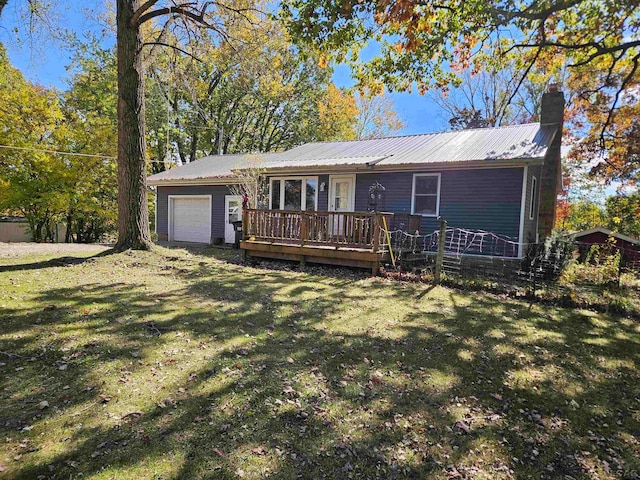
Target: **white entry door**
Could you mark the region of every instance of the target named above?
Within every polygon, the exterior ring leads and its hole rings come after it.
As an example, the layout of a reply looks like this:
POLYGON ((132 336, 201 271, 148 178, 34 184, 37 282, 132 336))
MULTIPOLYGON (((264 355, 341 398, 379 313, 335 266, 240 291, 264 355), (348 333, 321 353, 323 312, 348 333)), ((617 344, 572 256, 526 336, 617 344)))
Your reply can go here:
MULTIPOLYGON (((338 176, 330 176, 329 201, 329 210, 336 212, 353 212, 355 207, 355 175, 342 175, 338 176)), ((332 230, 334 235, 340 235, 344 233, 344 218, 341 216, 334 216, 332 223, 332 230)))
POLYGON ((235 231, 232 222, 238 221, 242 219, 242 197, 238 196, 227 195, 225 198, 225 243, 235 243, 235 231))

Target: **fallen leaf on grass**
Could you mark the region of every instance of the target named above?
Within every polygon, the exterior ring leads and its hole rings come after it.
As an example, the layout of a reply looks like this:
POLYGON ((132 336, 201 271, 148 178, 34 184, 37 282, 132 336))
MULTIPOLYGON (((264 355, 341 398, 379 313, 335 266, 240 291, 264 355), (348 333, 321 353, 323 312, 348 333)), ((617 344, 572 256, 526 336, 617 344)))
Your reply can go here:
POLYGON ((38 404, 39 409, 42 410, 43 410, 49 407, 49 405, 48 401, 44 400, 38 404))
POLYGON ((2 472, 6 471, 7 467, 6 465, 0 464, 0 472, 2 472))
POLYGON ((121 417, 122 419, 123 420, 136 419, 143 415, 141 411, 133 411, 131 412, 130 412, 121 417))
POLYGON ((213 452, 220 457, 224 457, 226 455, 222 451, 216 448, 213 448, 213 452))
POLYGON ((258 455, 265 455, 266 453, 266 449, 262 446, 258 446, 260 447, 256 447, 251 450, 252 453, 258 455))
POLYGON ((469 434, 471 429, 469 425, 468 425, 464 422, 459 420, 455 423, 455 427, 460 430, 468 434, 468 432, 469 434))
POLYGON ((498 401, 502 401, 503 399, 503 398, 500 394, 496 393, 493 393, 489 395, 494 398, 494 399, 498 401))

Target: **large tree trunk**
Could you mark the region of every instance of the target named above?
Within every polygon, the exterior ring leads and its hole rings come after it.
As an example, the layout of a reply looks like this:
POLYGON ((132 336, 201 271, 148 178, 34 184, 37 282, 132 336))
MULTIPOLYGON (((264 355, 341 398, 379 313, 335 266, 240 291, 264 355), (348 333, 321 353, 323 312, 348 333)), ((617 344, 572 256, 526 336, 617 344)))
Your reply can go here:
POLYGON ((139 26, 130 26, 130 20, 134 12, 139 6, 141 0, 117 0, 117 46, 118 68, 118 230, 117 250, 134 249, 148 249, 152 248, 148 214, 145 153, 145 122, 144 72, 141 51, 143 42, 139 26))

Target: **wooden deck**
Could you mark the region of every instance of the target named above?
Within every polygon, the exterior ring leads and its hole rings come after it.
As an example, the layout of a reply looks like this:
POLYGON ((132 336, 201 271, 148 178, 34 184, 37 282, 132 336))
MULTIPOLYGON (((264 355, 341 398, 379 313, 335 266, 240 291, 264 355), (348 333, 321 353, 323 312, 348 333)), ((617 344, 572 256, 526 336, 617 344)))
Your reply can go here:
POLYGON ((387 259, 388 253, 385 247, 383 224, 392 214, 385 213, 353 212, 329 212, 244 209, 243 214, 243 239, 239 245, 246 256, 298 261, 302 264, 307 262, 351 266, 371 269, 373 274, 377 274, 381 262, 387 259))

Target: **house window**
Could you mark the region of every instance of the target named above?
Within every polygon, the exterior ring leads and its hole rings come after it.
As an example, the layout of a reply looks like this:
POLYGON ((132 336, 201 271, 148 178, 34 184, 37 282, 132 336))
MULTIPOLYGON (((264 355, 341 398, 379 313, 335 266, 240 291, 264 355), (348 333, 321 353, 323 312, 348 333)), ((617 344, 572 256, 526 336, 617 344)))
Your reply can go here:
POLYGON ((270 182, 270 203, 271 209, 292 210, 316 210, 317 206, 317 177, 287 177, 285 178, 272 178, 270 182))
POLYGON ((438 216, 439 212, 440 194, 440 173, 436 174, 415 174, 413 177, 412 202, 412 213, 425 216, 438 216))
POLYGON ((280 185, 280 181, 273 181, 272 179, 270 190, 270 203, 271 209, 280 209, 280 199, 281 197, 280 192, 281 190, 280 185))
POLYGON ((538 195, 537 188, 537 179, 536 177, 532 177, 532 190, 530 198, 529 213, 529 219, 532 220, 534 219, 534 215, 537 202, 537 193, 538 195))
POLYGON ((303 182, 299 179, 288 179, 283 181, 284 187, 284 193, 283 197, 284 202, 283 209, 286 210, 302 210, 302 188, 303 182))

